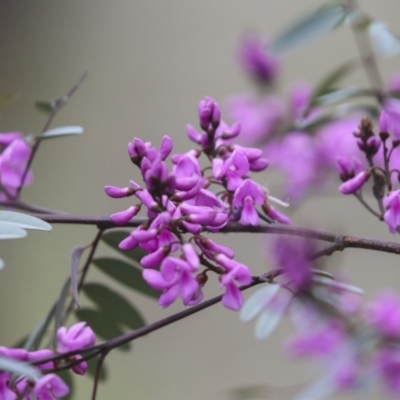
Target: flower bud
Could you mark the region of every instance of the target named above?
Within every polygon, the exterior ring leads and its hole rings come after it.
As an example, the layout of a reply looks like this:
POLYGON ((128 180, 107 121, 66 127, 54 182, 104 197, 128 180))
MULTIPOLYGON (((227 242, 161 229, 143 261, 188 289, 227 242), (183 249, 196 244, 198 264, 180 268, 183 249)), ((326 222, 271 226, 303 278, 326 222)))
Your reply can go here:
POLYGON ((370 175, 368 172, 364 171, 360 172, 356 176, 349 180, 343 183, 339 186, 339 191, 343 194, 353 194, 357 192, 365 183, 368 179, 370 175))

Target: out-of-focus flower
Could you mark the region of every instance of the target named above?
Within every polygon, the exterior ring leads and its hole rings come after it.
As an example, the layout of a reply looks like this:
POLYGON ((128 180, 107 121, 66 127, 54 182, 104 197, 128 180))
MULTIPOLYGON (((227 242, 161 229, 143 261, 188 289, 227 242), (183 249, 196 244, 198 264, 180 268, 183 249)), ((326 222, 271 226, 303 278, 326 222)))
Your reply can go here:
POLYGON ((381 132, 386 132, 394 135, 396 139, 400 139, 400 100, 391 98, 384 101, 382 108, 381 115, 380 113, 379 123, 381 132))
POLYGON ((3 400, 15 400, 17 399, 17 395, 9 386, 11 379, 11 375, 7 372, 3 372, 1 373, 0 374, 0 399, 3 400))
POLYGON ((388 392, 392 395, 400 396, 400 348, 396 346, 392 345, 393 346, 386 346, 378 350, 375 359, 375 366, 379 375, 380 375, 388 392))
POLYGON ((376 330, 381 335, 388 338, 400 338, 400 297, 395 293, 391 291, 385 291, 378 294, 374 300, 370 304, 367 311, 367 320, 376 330))
MULTIPOLYGON (((31 149, 30 147, 23 138, 22 134, 14 133, 4 133, 0 135, 0 146, 4 146, 1 154, 0 155, 0 182, 10 195, 15 195, 17 190, 21 185, 21 181, 31 153, 31 149)), ((29 170, 24 180, 23 187, 31 184, 33 175, 29 170)))
POLYGON ((400 224, 400 189, 389 193, 388 195, 383 198, 383 203, 385 210, 384 219, 388 226, 391 233, 397 233, 397 228, 400 224))
POLYGON ((268 53, 267 42, 259 36, 255 34, 251 35, 250 34, 243 37, 239 44, 237 55, 239 64, 246 73, 260 84, 271 84, 275 79, 279 71, 279 61, 273 56, 268 53))

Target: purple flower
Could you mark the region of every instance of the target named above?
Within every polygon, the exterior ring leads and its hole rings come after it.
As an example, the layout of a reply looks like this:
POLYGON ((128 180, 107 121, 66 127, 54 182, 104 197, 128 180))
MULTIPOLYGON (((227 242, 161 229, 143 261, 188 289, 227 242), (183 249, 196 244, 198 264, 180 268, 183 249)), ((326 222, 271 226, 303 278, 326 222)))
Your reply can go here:
POLYGON ((202 294, 199 290, 199 283, 192 274, 199 268, 199 259, 191 244, 186 244, 182 246, 185 260, 171 257, 164 258, 160 268, 160 272, 155 270, 147 269, 143 271, 143 277, 149 285, 156 290, 163 290, 163 294, 159 298, 158 304, 164 308, 172 304, 177 299, 178 295, 182 298, 184 305, 190 305, 197 304, 202 298, 202 294))
POLYGON ((375 366, 385 385, 389 393, 396 396, 400 395, 400 351, 399 347, 391 345, 393 346, 386 346, 378 350, 374 362, 375 366))
POLYGON ((232 120, 241 122, 241 134, 240 139, 243 143, 250 144, 258 144, 264 142, 276 129, 283 118, 283 105, 280 99, 275 96, 268 96, 261 98, 247 94, 243 95, 238 95, 230 98, 227 105, 229 114, 232 120))
POLYGON ((226 290, 222 298, 222 303, 226 308, 237 311, 243 306, 243 297, 235 282, 241 285, 247 285, 251 283, 252 279, 251 273, 248 267, 235 261, 220 253, 214 257, 215 261, 224 268, 228 272, 221 276, 220 281, 221 281, 220 288, 225 287, 226 290))
POLYGON ((94 345, 96 339, 95 335, 93 331, 90 327, 86 325, 86 322, 80 322, 75 324, 69 328, 64 327, 60 327, 57 332, 58 346, 58 352, 62 353, 76 350, 80 350, 90 346, 94 345))
MULTIPOLYGON (((0 155, 0 180, 1 184, 11 195, 15 195, 17 188, 21 185, 21 181, 29 159, 31 154, 31 150, 28 144, 21 138, 16 138, 9 143, 9 144, 0 155)), ((29 185, 32 181, 32 174, 30 170, 24 180, 23 186, 29 185)))
POLYGON ((38 399, 45 400, 52 400, 55 398, 60 398, 66 396, 69 392, 69 388, 61 378, 54 374, 47 374, 42 377, 36 382, 32 392, 37 396, 38 399))
POLYGON ((110 216, 110 220, 114 223, 119 225, 123 225, 129 222, 140 210, 140 206, 132 206, 127 209, 123 211, 115 213, 110 216))
POLYGON ((380 130, 383 132, 387 132, 392 134, 398 139, 400 139, 400 100, 394 99, 386 99, 383 104, 382 109, 379 120, 380 124, 380 130))
POLYGON ((247 179, 236 189, 233 200, 233 205, 236 207, 244 206, 241 213, 240 223, 243 225, 251 225, 255 226, 259 224, 259 217, 256 210, 255 205, 262 205, 265 201, 266 197, 264 192, 255 182, 250 179, 247 179))
POLYGON ((271 84, 276 78, 279 68, 279 64, 278 60, 267 52, 267 44, 259 35, 247 35, 240 41, 237 55, 238 61, 244 72, 261 84, 271 84))
POLYGON ((400 297, 395 293, 390 291, 386 291, 378 294, 374 300, 370 303, 366 317, 368 322, 383 336, 389 338, 400 338, 400 297))
POLYGON ((0 399, 3 400, 15 400, 17 399, 17 395, 9 386, 11 379, 11 378, 10 374, 6 372, 2 372, 1 374, 0 372, 0 399))
POLYGON ((313 249, 311 243, 307 240, 303 238, 287 237, 281 237, 274 240, 272 247, 272 254, 276 268, 282 268, 285 274, 288 284, 292 285, 297 291, 306 290, 312 283, 312 271, 313 265, 309 258, 313 249))
POLYGON ((10 358, 21 361, 27 361, 28 359, 28 351, 24 349, 20 348, 8 348, 1 346, 0 347, 0 356, 8 358, 10 358))
POLYGON ((347 195, 356 193, 366 182, 369 178, 371 174, 367 171, 361 171, 356 175, 352 178, 348 180, 340 185, 338 190, 343 194, 347 195))
POLYGON ((220 109, 218 105, 213 98, 207 96, 198 104, 198 113, 199 117, 200 125, 203 130, 207 132, 210 125, 214 130, 219 126, 221 115, 220 109))
POLYGON ((343 342, 345 340, 346 336, 344 331, 340 324, 335 321, 330 321, 312 329, 308 329, 298 333, 286 342, 287 350, 291 356, 296 357, 301 356, 324 357, 334 353, 343 342))
POLYGON ((230 156, 225 162, 222 169, 222 175, 226 177, 228 190, 232 191, 236 190, 243 180, 242 178, 249 173, 249 162, 247 157, 242 151, 238 150, 234 150, 230 156))
POLYGON ((391 233, 396 233, 397 228, 400 224, 400 190, 395 191, 391 192, 386 196, 385 196, 383 200, 383 204, 385 209, 384 218, 385 221, 388 225, 391 233))
MULTIPOLYGON (((35 351, 28 353, 28 357, 27 361, 32 362, 45 358, 51 357, 54 355, 53 351, 52 351, 48 349, 44 349, 35 351)), ((38 368, 45 370, 54 368, 54 364, 52 360, 42 364, 37 365, 38 368)))

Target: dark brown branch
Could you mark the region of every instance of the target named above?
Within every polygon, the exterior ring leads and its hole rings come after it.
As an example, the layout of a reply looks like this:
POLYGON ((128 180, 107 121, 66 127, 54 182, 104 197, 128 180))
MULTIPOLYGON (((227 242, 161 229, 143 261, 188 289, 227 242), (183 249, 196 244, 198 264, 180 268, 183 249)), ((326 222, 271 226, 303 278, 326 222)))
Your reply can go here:
MULTIPOLYGON (((222 295, 218 296, 186 309, 180 312, 148 325, 119 336, 102 343, 81 350, 77 350, 61 354, 56 355, 32 362, 33 365, 39 365, 49 361, 55 361, 63 359, 68 359, 78 354, 82 354, 82 358, 62 366, 51 371, 57 371, 70 368, 75 365, 79 364, 82 360, 86 360, 106 351, 110 351, 112 349, 146 335, 159 329, 197 313, 221 301, 222 295)), ((254 278, 251 284, 238 288, 242 291, 262 283, 270 281, 269 274, 254 278)))

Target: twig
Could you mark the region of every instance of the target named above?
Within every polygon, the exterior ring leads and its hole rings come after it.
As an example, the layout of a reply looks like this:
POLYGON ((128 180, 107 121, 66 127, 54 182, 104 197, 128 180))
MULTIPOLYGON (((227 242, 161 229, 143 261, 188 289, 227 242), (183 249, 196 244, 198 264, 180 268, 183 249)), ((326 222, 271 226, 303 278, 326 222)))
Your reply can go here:
MULTIPOLYGON (((84 349, 71 351, 66 353, 56 355, 31 362, 32 365, 39 365, 49 361, 55 361, 63 359, 67 359, 78 354, 82 354, 82 358, 61 366, 53 370, 47 372, 57 371, 71 368, 73 366, 78 364, 84 360, 90 359, 106 350, 109 351, 112 349, 139 338, 166 326, 195 314, 221 301, 223 295, 220 295, 170 316, 138 329, 129 332, 99 344, 84 349)), ((260 277, 256 277, 251 284, 238 288, 242 291, 265 282, 264 274, 260 277)))
MULTIPOLYGON (((87 77, 88 71, 85 71, 78 81, 70 90, 66 95, 62 97, 62 106, 56 106, 58 105, 53 106, 52 111, 42 130, 42 134, 47 131, 58 112, 68 101, 73 94, 77 91, 87 77)), ((29 170, 32 164, 34 158, 39 148, 41 141, 36 139, 32 148, 30 156, 27 163, 24 171, 22 175, 20 184, 16 191, 14 199, 18 199, 19 197, 25 181, 29 170)))
POLYGON ((102 352, 97 363, 95 376, 94 378, 92 396, 92 400, 95 400, 96 398, 98 384, 102 366, 107 355, 109 351, 110 350, 104 350, 106 351, 102 352))

